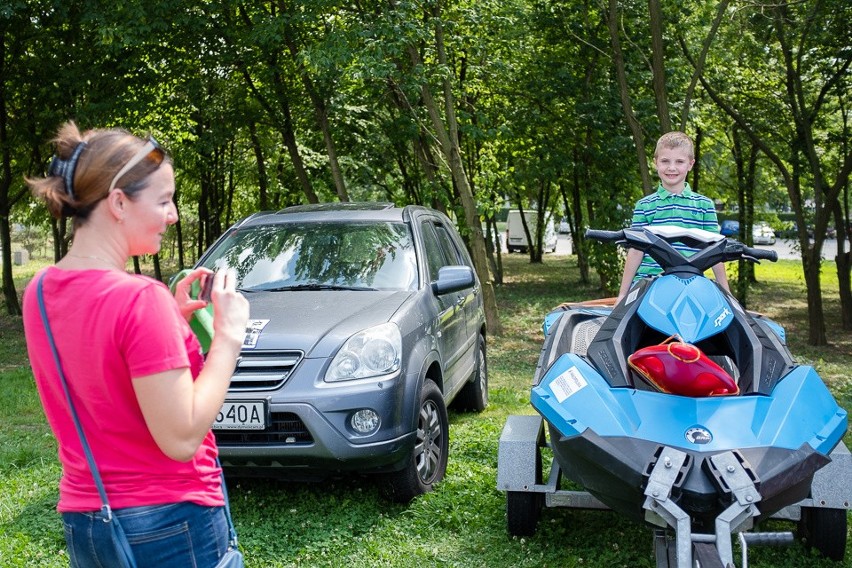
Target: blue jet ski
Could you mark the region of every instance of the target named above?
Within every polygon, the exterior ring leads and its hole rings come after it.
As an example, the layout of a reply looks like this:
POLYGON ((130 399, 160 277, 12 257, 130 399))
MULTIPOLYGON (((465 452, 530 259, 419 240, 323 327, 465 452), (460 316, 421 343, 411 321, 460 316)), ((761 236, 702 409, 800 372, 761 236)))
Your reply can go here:
MULTIPOLYGON (((663 275, 636 283, 618 305, 565 304, 544 318, 545 339, 531 394, 531 403, 546 423, 557 473, 581 486, 599 506, 667 530, 663 551, 657 550, 658 566, 733 565, 731 534, 740 533, 744 566, 750 528, 773 515, 799 521, 799 536, 831 558, 841 560, 845 552, 850 473, 849 453, 841 440, 847 429, 847 416, 812 367, 795 363, 786 346, 784 329, 774 321, 743 309, 736 300, 703 274, 716 263, 738 260, 776 260, 775 251, 752 248, 712 232, 668 226, 607 231, 589 230, 586 237, 642 250, 663 266, 663 275), (838 457, 839 474, 820 478, 820 494, 830 494, 832 499, 813 499, 814 475, 838 457), (700 251, 687 258, 674 248, 677 242, 700 251), (703 564, 697 559, 709 551, 703 564)), ((520 493, 501 463, 497 480, 509 493, 510 533, 513 512, 523 511, 519 526, 527 530, 541 501, 531 500, 524 491, 554 492, 556 484, 526 483, 520 493)), ((500 459, 509 458, 522 424, 504 427, 500 459)))

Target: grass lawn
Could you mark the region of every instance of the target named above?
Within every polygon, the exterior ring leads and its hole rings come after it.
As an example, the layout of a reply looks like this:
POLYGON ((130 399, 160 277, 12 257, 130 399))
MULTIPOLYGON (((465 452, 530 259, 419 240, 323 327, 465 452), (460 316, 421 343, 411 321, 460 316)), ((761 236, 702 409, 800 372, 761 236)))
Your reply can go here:
MULTIPOLYGON (((561 302, 595 298, 601 295, 594 286, 580 284, 574 257, 546 255, 544 265, 530 265, 525 255, 504 255, 505 283, 496 290, 505 335, 489 338, 490 406, 481 414, 450 413, 450 457, 447 476, 437 490, 404 507, 383 501, 372 480, 357 478, 312 484, 267 480, 238 481, 230 490, 233 514, 249 567, 406 567, 417 566, 456 567, 654 567, 651 529, 626 521, 613 513, 545 509, 535 537, 524 539, 507 536, 504 494, 496 489, 498 439, 508 414, 533 414, 529 401, 529 388, 543 338, 540 326, 543 315, 561 302)), ((61 522, 55 510, 59 472, 54 441, 46 425, 27 363, 20 318, 0 317, 0 567, 48 567, 67 566, 61 522)), ((786 327, 789 346, 798 360, 816 366, 844 407, 850 408, 852 393, 849 370, 852 365, 852 334, 840 331, 837 283, 833 263, 825 262, 823 284, 830 347, 815 349, 804 344, 807 325, 804 282, 798 261, 759 265, 750 308, 763 312, 786 327)), ((788 548, 751 548, 750 567, 839 566, 812 556, 798 544, 788 548)), ((37 266, 33 264, 16 274, 19 291, 37 266)))

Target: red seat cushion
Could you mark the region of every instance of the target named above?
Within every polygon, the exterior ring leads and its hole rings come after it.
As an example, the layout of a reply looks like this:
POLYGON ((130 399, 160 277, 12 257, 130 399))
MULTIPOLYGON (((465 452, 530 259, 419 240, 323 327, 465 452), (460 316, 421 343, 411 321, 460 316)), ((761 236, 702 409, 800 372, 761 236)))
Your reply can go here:
POLYGON ((661 344, 640 349, 628 357, 628 364, 651 385, 662 392, 684 396, 697 397, 739 394, 739 387, 731 376, 722 368, 710 359, 697 346, 680 341, 674 341, 670 338, 661 344))

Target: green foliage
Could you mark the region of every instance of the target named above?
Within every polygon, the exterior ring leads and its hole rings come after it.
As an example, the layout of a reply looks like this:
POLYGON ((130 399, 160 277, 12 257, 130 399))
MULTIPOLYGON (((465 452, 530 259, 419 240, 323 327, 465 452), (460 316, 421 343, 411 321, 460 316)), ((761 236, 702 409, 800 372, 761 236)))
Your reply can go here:
MULTIPOLYGON (((507 205, 546 210, 557 218, 569 214, 576 227, 620 228, 643 189, 639 165, 649 158, 661 129, 649 39, 657 23, 662 28, 665 99, 676 126, 702 138, 696 175, 701 193, 733 207, 743 181, 732 159, 733 120, 709 94, 714 87, 740 117, 737 129, 749 128, 761 141, 752 184, 758 219, 792 207, 798 218, 826 222, 836 194, 845 217, 849 215, 848 174, 841 166, 849 157, 850 9, 849 1, 729 5, 714 36, 710 26, 720 5, 694 1, 661 2, 662 16, 651 23, 647 3, 615 2, 612 16, 605 5, 587 2, 544 1, 358 2, 311 0, 296 3, 168 0, 154 4, 36 0, 5 2, 0 9, 3 144, 0 150, 0 217, 48 228, 46 211, 31 200, 23 177, 43 174, 52 150, 49 139, 64 120, 75 118, 82 127, 121 126, 140 134, 152 132, 166 142, 176 164, 181 236, 162 255, 168 263, 189 265, 232 223, 254 211, 316 201, 375 200, 431 205, 460 215, 459 180, 453 179, 438 125, 457 117, 463 179, 470 180, 479 215, 486 219, 507 205), (621 92, 614 72, 609 17, 616 19, 626 72, 626 93, 621 92), (636 150, 630 125, 643 134, 645 147, 636 150), (426 96, 453 101, 427 109, 426 96), (698 77, 697 60, 706 44, 706 61, 698 77), (631 98, 631 117, 622 108, 622 96, 631 98)), ((613 289, 621 266, 619 256, 582 247, 606 288, 613 289)))
POLYGON ((588 253, 590 265, 596 269, 600 278, 600 286, 607 293, 614 296, 619 290, 624 264, 624 256, 619 251, 600 243, 594 242, 586 243, 589 249, 588 253))

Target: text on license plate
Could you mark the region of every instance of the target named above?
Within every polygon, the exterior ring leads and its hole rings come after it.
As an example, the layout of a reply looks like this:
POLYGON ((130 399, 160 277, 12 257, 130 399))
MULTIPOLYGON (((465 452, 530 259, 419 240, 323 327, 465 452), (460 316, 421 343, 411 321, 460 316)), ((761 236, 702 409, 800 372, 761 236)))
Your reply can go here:
POLYGON ((266 401, 225 401, 213 424, 213 428, 222 430, 229 429, 252 430, 258 430, 265 429, 266 425, 266 401))

